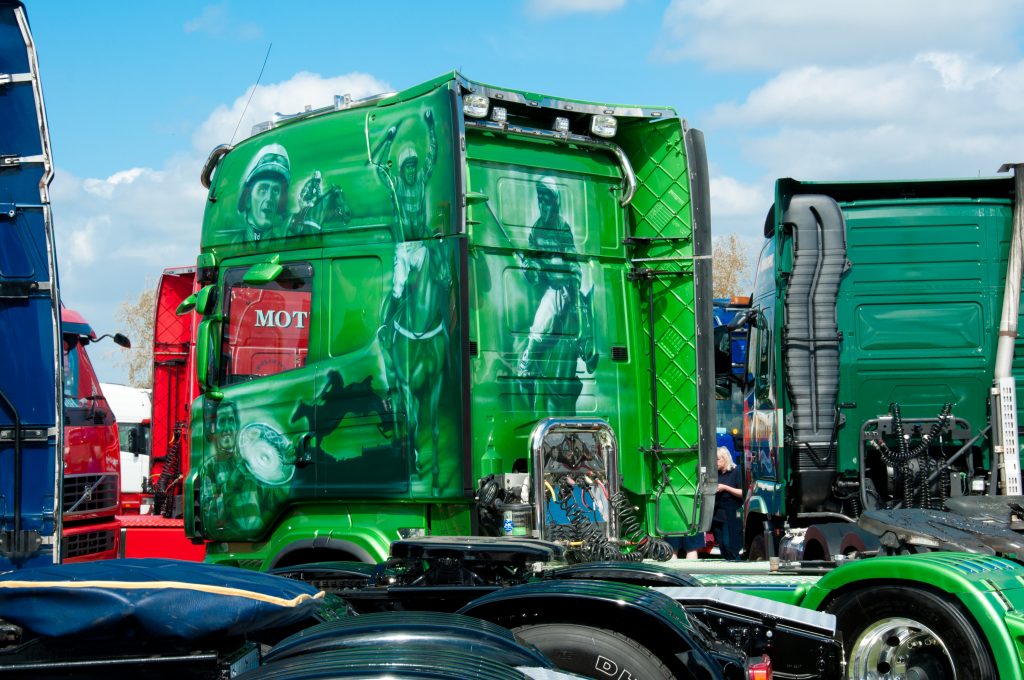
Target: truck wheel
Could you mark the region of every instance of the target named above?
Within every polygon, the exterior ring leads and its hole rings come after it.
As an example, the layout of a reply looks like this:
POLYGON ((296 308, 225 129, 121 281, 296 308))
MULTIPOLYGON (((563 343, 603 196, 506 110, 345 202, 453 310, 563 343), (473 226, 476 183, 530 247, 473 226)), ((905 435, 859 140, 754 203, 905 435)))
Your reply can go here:
POLYGON ((632 639, 613 631, 574 624, 539 624, 516 628, 512 631, 521 642, 534 645, 562 670, 596 678, 645 678, 670 680, 676 676, 649 650, 632 639))
POLYGON ((837 627, 844 637, 847 654, 847 678, 917 678, 924 680, 939 678, 995 678, 996 674, 990 654, 971 622, 957 604, 925 590, 902 586, 884 586, 855 592, 839 598, 827 608, 837 617, 837 627))

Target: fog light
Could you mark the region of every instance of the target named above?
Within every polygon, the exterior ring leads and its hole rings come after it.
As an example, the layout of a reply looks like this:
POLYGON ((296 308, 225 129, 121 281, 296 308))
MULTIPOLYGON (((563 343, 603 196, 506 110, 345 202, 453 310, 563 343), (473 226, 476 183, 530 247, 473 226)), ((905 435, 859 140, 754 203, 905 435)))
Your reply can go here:
POLYGON ((561 134, 569 133, 569 119, 565 117, 556 117, 554 121, 553 130, 561 134))
POLYGON ((491 112, 491 120, 496 123, 503 124, 507 121, 507 109, 501 107, 495 106, 491 112))
POLYGON ((617 129, 617 121, 614 116, 600 114, 592 116, 591 120, 590 130, 594 134, 601 137, 609 138, 615 136, 617 129))
POLYGON ((489 107, 489 98, 483 95, 470 93, 464 96, 463 101, 463 110, 465 115, 475 118, 486 118, 489 107))

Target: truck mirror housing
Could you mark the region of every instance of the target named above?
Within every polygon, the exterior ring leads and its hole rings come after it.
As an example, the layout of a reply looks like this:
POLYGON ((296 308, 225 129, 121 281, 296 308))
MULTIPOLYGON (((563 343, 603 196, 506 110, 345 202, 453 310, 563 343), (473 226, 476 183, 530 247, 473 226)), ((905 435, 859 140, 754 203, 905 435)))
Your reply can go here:
POLYGON ((274 281, 283 273, 284 269, 279 263, 279 255, 275 254, 270 257, 264 262, 253 265, 246 273, 243 278, 243 282, 250 285, 264 285, 274 281))
POLYGON ((201 315, 205 316, 211 313, 215 306, 217 298, 217 287, 211 284, 203 287, 196 295, 195 309, 201 315))
POLYGON ((191 311, 196 307, 197 295, 196 293, 192 293, 184 299, 182 301, 177 307, 174 313, 179 316, 186 314, 191 311))
POLYGON ((202 391, 206 394, 208 398, 216 400, 221 398, 221 393, 216 388, 217 363, 218 357, 216 343, 219 336, 219 319, 206 319, 200 323, 197 333, 196 348, 196 379, 202 391))

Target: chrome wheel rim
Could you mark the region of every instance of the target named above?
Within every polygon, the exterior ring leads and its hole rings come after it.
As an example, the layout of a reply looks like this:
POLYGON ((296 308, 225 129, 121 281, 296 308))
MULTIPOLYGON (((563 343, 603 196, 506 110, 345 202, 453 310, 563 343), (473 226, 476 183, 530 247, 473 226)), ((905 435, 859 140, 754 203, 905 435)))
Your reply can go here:
POLYGON ((850 661, 847 670, 847 678, 862 680, 934 680, 938 678, 957 679, 957 673, 950 654, 941 638, 925 625, 908 618, 894 617, 880 620, 867 627, 858 637, 851 647, 850 661))

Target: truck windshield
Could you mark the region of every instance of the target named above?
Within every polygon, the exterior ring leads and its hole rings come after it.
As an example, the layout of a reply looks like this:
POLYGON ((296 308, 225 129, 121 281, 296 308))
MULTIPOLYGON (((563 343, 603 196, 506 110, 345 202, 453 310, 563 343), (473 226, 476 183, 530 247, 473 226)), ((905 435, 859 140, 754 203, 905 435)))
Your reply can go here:
POLYGON ((66 408, 75 408, 87 406, 92 398, 101 395, 101 389, 88 357, 78 337, 73 336, 65 336, 63 346, 64 388, 64 404, 66 408))
POLYGON ((229 385, 305 366, 308 351, 313 267, 308 264, 292 264, 287 267, 282 275, 274 282, 257 286, 247 285, 241 280, 247 268, 234 269, 226 274, 225 311, 226 323, 222 347, 223 385, 229 385))
POLYGON ((151 438, 150 425, 143 423, 124 423, 118 422, 118 428, 120 443, 120 450, 129 452, 149 455, 151 448, 150 440, 151 438))

